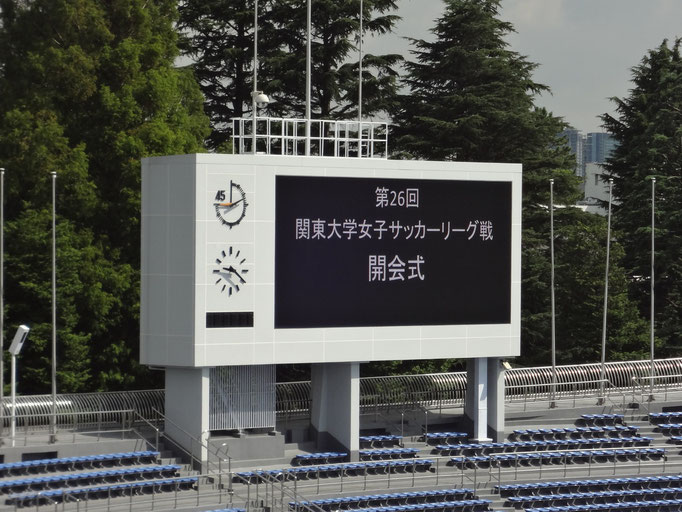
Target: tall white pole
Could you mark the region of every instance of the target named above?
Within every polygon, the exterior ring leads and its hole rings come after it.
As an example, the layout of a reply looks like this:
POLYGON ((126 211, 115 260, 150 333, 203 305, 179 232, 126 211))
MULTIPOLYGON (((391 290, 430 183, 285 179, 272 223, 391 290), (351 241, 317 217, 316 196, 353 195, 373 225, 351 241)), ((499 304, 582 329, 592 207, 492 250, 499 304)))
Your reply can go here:
POLYGON ((361 128, 360 124, 362 121, 362 105, 363 65, 363 13, 363 0, 360 0, 360 8, 359 31, 359 65, 358 88, 358 115, 359 131, 361 128))
POLYGON ((655 189, 656 177, 652 175, 651 180, 651 267, 650 290, 650 362, 651 366, 650 371, 650 401, 654 400, 654 378, 655 374, 654 367, 654 324, 655 302, 654 289, 655 291, 654 280, 655 244, 655 189))
POLYGON ((14 447, 15 445, 16 419, 16 390, 15 392, 16 384, 16 355, 12 354, 11 357, 11 423, 10 428, 11 446, 14 447))
POLYGON ((57 336, 56 295, 56 180, 57 176, 56 172, 52 172, 52 267, 52 367, 51 371, 52 389, 51 419, 50 442, 56 442, 56 401, 57 385, 56 381, 57 361, 57 336))
POLYGON ((4 179, 5 169, 0 167, 0 447, 2 444, 2 440, 4 433, 4 179))
POLYGON ((306 111, 305 116, 306 128, 305 155, 310 157, 311 118, 311 61, 312 57, 311 52, 311 27, 312 23, 311 14, 311 0, 307 0, 307 28, 306 51, 306 111))
POLYGON ((254 0, 254 44, 253 67, 253 81, 252 102, 252 151, 255 156, 256 152, 256 147, 257 141, 256 137, 257 125, 257 107, 256 103, 257 87, 258 49, 257 50, 258 34, 258 0, 254 0))
POLYGON ((609 197, 607 221, 607 234, 606 253, 605 276, 604 301, 603 314, 602 337, 601 354, 600 383, 600 402, 603 403, 605 387, 605 369, 606 347, 607 325, 608 295, 609 272, 610 254, 611 221, 612 199, 613 179, 609 178, 609 197))
POLYGON ((555 407, 556 389, 557 378, 556 371, 556 349, 555 326, 555 271, 554 246, 553 193, 554 180, 550 178, 550 241, 551 263, 551 353, 552 375, 552 379, 550 395, 550 407, 555 407))

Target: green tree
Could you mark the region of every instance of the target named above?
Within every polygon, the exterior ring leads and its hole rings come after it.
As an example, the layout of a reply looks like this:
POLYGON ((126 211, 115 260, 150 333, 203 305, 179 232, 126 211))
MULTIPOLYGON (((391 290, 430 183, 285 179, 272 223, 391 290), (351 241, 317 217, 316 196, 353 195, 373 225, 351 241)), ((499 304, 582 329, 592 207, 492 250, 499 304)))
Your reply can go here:
MULTIPOLYGON (((139 271, 140 159, 145 156, 200 151, 209 123, 202 110, 202 96, 190 71, 173 67, 178 53, 174 23, 178 17, 174 0, 115 0, 103 3, 92 0, 0 0, 0 160, 7 169, 7 189, 8 249, 8 317, 18 323, 31 313, 41 326, 48 322, 49 302, 45 303, 46 274, 51 266, 43 261, 38 270, 28 264, 27 254, 39 260, 50 255, 44 249, 49 237, 50 171, 58 172, 58 320, 61 369, 59 389, 116 389, 149 385, 148 373, 137 364, 139 332, 139 271)), ((43 327, 32 330, 35 352, 31 370, 36 372, 35 391, 46 391, 45 366, 47 354, 39 351, 48 331, 43 327)))
MULTIPOLYGON (((193 61, 191 65, 199 80, 206 99, 205 107, 211 118, 213 131, 209 139, 209 146, 215 149, 224 146, 231 133, 231 118, 251 114, 251 92, 253 88, 253 32, 254 0, 184 0, 180 6, 180 27, 184 33, 183 52, 193 61)), ((356 39, 359 28, 359 0, 318 0, 312 10, 311 109, 314 118, 339 119, 357 117, 358 79, 358 65, 352 53, 356 51, 356 39)), ((305 110, 306 0, 265 1, 258 2, 259 13, 258 30, 258 88, 263 90, 275 101, 265 108, 271 116, 304 116, 305 110)), ((397 74, 395 67, 403 59, 398 55, 368 55, 363 56, 363 114, 367 116, 386 111, 392 107, 397 91, 397 74)), ((390 13, 397 8, 394 0, 363 0, 363 32, 367 35, 381 35, 392 29, 398 17, 390 13)))
MULTIPOLYGON (((554 213, 555 247, 555 287, 557 364, 569 364, 600 361, 601 354, 607 227, 605 218, 573 207, 560 207, 554 213)), ((551 272, 549 211, 538 212, 535 225, 541 228, 531 232, 536 239, 531 246, 526 239, 523 246, 530 245, 532 249, 524 251, 524 257, 532 259, 523 267, 535 270, 524 277, 524 316, 537 315, 533 322, 525 321, 522 338, 524 345, 524 363, 530 365, 545 365, 551 359, 551 348, 547 336, 551 323, 550 283, 547 277, 551 272), (529 332, 528 325, 535 327, 543 326, 540 332, 529 332)), ((607 321, 606 359, 610 361, 646 358, 648 333, 646 323, 639 315, 635 304, 628 298, 628 278, 621 263, 625 253, 617 240, 612 240, 610 250, 609 289, 607 321)))
POLYGON ((619 200, 614 210, 614 224, 620 229, 620 239, 626 251, 624 264, 631 278, 630 290, 643 315, 649 317, 650 294, 651 222, 651 176, 656 176, 655 247, 655 330, 663 349, 656 355, 665 356, 678 355, 682 345, 682 175, 682 75, 681 40, 677 39, 671 44, 667 41, 649 52, 632 71, 632 87, 627 98, 612 98, 616 106, 616 116, 602 115, 605 128, 617 139, 618 146, 606 164, 607 171, 614 178, 614 195, 619 200))
MULTIPOLYGON (((406 91, 395 114, 396 158, 497 162, 519 162, 523 164, 522 303, 522 364, 546 364, 550 361, 551 331, 549 233, 549 178, 555 179, 554 204, 573 204, 579 197, 578 180, 571 170, 575 163, 559 134, 567 124, 544 109, 535 107, 536 95, 549 89, 533 80, 532 73, 537 66, 509 48, 504 38, 514 29, 511 24, 499 19, 500 0, 446 0, 444 12, 433 27, 434 41, 412 40, 414 60, 407 62, 406 91)), ((563 242, 558 249, 557 259, 565 258, 557 293, 557 338, 562 340, 558 348, 564 361, 578 362, 595 361, 595 354, 585 339, 600 341, 602 308, 597 299, 603 287, 603 262, 601 275, 595 262, 578 254, 604 260, 605 235, 603 219, 593 218, 572 209, 562 213, 561 217, 571 219, 557 237, 563 242), (571 221, 587 232, 571 227, 571 221), (579 327, 589 318, 585 328, 579 327)), ((615 353, 629 353, 639 334, 615 341, 627 329, 614 327, 609 344, 615 353)), ((621 306, 618 317, 629 309, 620 299, 611 301, 621 306)), ((614 279, 619 275, 619 268, 613 268, 614 279)))

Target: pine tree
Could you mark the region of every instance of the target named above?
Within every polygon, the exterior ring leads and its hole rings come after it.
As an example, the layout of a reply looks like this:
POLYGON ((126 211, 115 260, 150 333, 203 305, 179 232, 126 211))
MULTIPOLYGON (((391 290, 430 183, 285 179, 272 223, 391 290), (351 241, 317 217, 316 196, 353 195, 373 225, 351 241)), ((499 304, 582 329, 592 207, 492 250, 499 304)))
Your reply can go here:
MULTIPOLYGON (((535 107, 535 96, 548 88, 534 81, 532 75, 536 65, 509 48, 504 38, 514 29, 511 24, 499 19, 500 0, 446 0, 444 14, 435 22, 433 41, 412 40, 414 60, 407 63, 406 94, 401 96, 400 107, 395 114, 395 157, 402 158, 491 162, 518 162, 523 164, 522 299, 522 363, 547 364, 550 359, 551 330, 549 234, 549 178, 555 179, 555 204, 572 204, 579 197, 578 180, 571 170, 573 163, 567 147, 558 136, 566 124, 544 109, 535 107)), ((564 260, 563 277, 557 284, 557 333, 559 360, 575 362, 595 361, 591 346, 601 338, 601 323, 597 322, 603 310, 596 299, 603 288, 603 272, 586 258, 577 258, 576 254, 589 255, 597 261, 605 261, 605 232, 603 219, 593 218, 571 209, 560 216, 572 220, 563 227, 557 226, 556 240, 565 240, 557 248, 557 261, 564 260), (579 225, 590 234, 572 228, 572 222, 579 225)), ((609 350, 613 353, 639 353, 633 348, 642 330, 629 331, 614 321, 609 350)), ((621 309, 613 318, 629 310, 620 293, 617 302, 621 309)), ((620 274, 615 263, 612 270, 615 280, 620 274)))
POLYGON ((44 345, 49 336, 49 304, 44 297, 50 268, 45 245, 49 239, 50 171, 58 172, 58 336, 61 390, 112 389, 147 385, 148 373, 137 365, 139 322, 140 157, 200 151, 209 124, 202 110, 202 97, 191 73, 172 66, 178 52, 174 23, 178 15, 173 0, 115 0, 103 3, 93 0, 0 0, 0 160, 7 169, 8 273, 7 295, 8 319, 16 323, 36 318, 25 360, 36 376, 34 391, 46 391, 44 345), (36 266, 29 264, 28 254, 38 262, 36 266))
POLYGON ((651 218, 651 176, 656 176, 655 221, 655 332, 662 346, 659 356, 676 355, 682 346, 682 247, 682 96, 682 40, 678 39, 671 44, 665 41, 658 47, 650 51, 632 71, 632 87, 626 99, 612 98, 616 105, 616 117, 606 114, 602 118, 605 126, 619 144, 605 166, 614 180, 614 196, 619 200, 614 209, 614 224, 619 229, 620 239, 626 251, 624 264, 631 278, 631 292, 644 316, 649 317, 650 298, 651 218))
MULTIPOLYGON (((253 88, 253 34, 254 0, 239 0, 184 0, 180 7, 180 26, 184 33, 183 52, 193 61, 191 65, 200 81, 206 100, 206 110, 211 116, 213 131, 209 139, 209 147, 225 149, 231 132, 231 118, 251 115, 251 92, 253 88)), ((358 86, 358 64, 352 56, 356 49, 359 26, 359 0, 316 0, 312 9, 311 108, 313 117, 328 119, 351 118, 357 116, 358 86)), ((258 89, 265 91, 274 101, 263 111, 272 116, 301 117, 305 114, 306 30, 306 0, 259 0, 258 5, 258 89)), ((363 56, 363 114, 367 117, 390 109, 397 93, 397 66, 403 59, 398 55, 363 56)), ((363 30, 366 35, 378 35, 391 31, 398 17, 389 13, 397 8, 394 0, 363 0, 363 30)))

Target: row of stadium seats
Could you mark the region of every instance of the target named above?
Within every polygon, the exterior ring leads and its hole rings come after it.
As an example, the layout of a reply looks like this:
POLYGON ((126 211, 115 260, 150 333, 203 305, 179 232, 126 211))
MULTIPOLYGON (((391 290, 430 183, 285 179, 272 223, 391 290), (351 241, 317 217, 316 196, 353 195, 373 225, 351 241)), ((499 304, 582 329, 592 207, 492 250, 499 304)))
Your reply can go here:
POLYGON ((543 439, 548 437, 557 439, 561 439, 569 437, 605 436, 622 435, 620 434, 631 435, 636 435, 639 430, 638 426, 619 425, 592 426, 590 427, 575 427, 555 428, 547 429, 543 428, 537 429, 518 429, 513 431, 513 436, 520 440, 543 439))
POLYGON ((105 486, 94 486, 53 490, 9 495, 6 504, 13 505, 18 507, 37 506, 44 504, 61 503, 65 501, 78 499, 84 500, 156 493, 186 490, 194 488, 198 481, 198 477, 185 477, 182 478, 155 480, 117 484, 105 486))
POLYGON ((389 447, 401 444, 402 440, 402 437, 397 435, 371 435, 367 436, 360 436, 360 445, 362 448, 383 447, 389 447))
POLYGON ((497 467, 516 467, 520 465, 564 464, 579 463, 622 462, 664 458, 666 450, 659 448, 632 448, 630 449, 590 450, 521 453, 480 456, 461 457, 452 457, 448 463, 462 469, 497 467))
POLYGON ((119 465, 136 464, 155 463, 159 456, 159 452, 155 451, 136 451, 130 452, 105 454, 46 459, 11 463, 0 464, 0 477, 24 475, 34 473, 44 473, 58 471, 63 471, 81 469, 96 468, 119 465))
POLYGON ((659 423, 656 428, 664 435, 670 436, 682 433, 682 424, 678 423, 659 423))
POLYGON ((492 489, 503 497, 515 496, 523 494, 545 494, 559 492, 601 491, 627 489, 654 489, 675 486, 682 486, 682 473, 672 475, 642 476, 638 477, 593 479, 558 481, 497 485, 492 489))
POLYGON ((682 488, 678 487, 672 488, 601 491, 569 493, 538 495, 526 495, 509 497, 506 504, 521 507, 534 507, 537 505, 548 505, 552 506, 585 504, 624 501, 628 502, 639 501, 648 501, 666 499, 677 499, 682 498, 682 488))
POLYGON ((433 432, 425 434, 424 439, 427 444, 433 444, 444 441, 447 445, 452 441, 460 441, 465 440, 468 436, 465 432, 433 432))
POLYGON ((413 448, 389 448, 387 449, 369 449, 359 450, 359 454, 360 460, 377 460, 394 459, 415 457, 419 453, 419 449, 413 448))
POLYGON ((318 507, 326 511, 335 510, 352 510, 360 508, 367 508, 437 502, 442 501, 458 501, 471 499, 475 497, 474 489, 466 488, 454 489, 402 492, 333 498, 289 503, 289 509, 296 510, 303 507, 318 507))
POLYGON ((648 418, 650 423, 667 422, 672 419, 678 419, 682 418, 682 411, 677 411, 675 412, 667 412, 653 413, 649 413, 648 418))
POLYGON ((622 502, 591 504, 561 506, 543 507, 524 509, 528 512, 668 512, 679 511, 682 506, 682 500, 656 500, 652 501, 630 502, 622 502))
POLYGON ((407 460, 393 460, 339 464, 335 465, 311 466, 302 466, 285 469, 250 471, 236 473, 233 479, 234 483, 256 483, 263 482, 273 479, 280 481, 309 479, 321 477, 350 476, 393 473, 401 472, 410 473, 414 471, 428 471, 435 462, 429 459, 414 459, 407 460))
POLYGON ((0 481, 0 493, 4 494, 46 490, 58 487, 74 487, 79 486, 122 482, 144 478, 149 479, 168 478, 177 476, 180 465, 162 465, 160 466, 152 466, 114 469, 83 473, 67 473, 12 480, 0 481))
POLYGON ((602 426, 607 425, 624 424, 624 414, 582 414, 580 419, 584 424, 589 425, 602 426))
POLYGON ((480 512, 489 511, 492 501, 487 499, 472 499, 468 500, 448 501, 439 502, 404 505, 389 506, 370 508, 359 509, 358 512, 480 512))
POLYGON ((474 455, 522 451, 572 449, 620 447, 643 446, 649 446, 654 439, 646 436, 637 436, 635 437, 607 438, 572 439, 535 441, 514 441, 498 443, 480 443, 445 445, 438 445, 433 449, 441 455, 474 455))
POLYGON ((349 453, 341 452, 319 452, 315 453, 310 453, 298 454, 293 458, 292 463, 296 464, 307 465, 325 463, 341 462, 347 459, 349 453))

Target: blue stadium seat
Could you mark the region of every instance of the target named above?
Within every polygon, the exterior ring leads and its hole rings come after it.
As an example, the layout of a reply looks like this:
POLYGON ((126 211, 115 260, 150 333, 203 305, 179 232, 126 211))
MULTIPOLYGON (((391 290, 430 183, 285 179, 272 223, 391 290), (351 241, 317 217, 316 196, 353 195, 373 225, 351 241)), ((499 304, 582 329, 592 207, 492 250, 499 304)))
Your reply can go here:
POLYGON ((36 460, 21 462, 0 464, 0 477, 11 476, 20 476, 38 472, 42 473, 100 467, 111 465, 155 463, 159 456, 159 452, 155 451, 138 451, 132 452, 106 454, 36 460))
POLYGON ((373 435, 371 436, 361 436, 359 437, 361 447, 372 448, 391 447, 402 443, 402 437, 397 435, 373 435))
POLYGON ((467 434, 463 432, 434 432, 425 434, 424 439, 427 444, 435 444, 439 442, 444 442, 448 444, 453 441, 462 441, 467 438, 467 434))
POLYGON ((341 462, 347 458, 348 454, 344 452, 320 452, 316 453, 297 454, 292 461, 295 464, 317 464, 324 463, 341 462))
POLYGON ((360 450, 359 453, 361 460, 376 460, 391 459, 415 457, 419 450, 415 448, 385 448, 381 449, 370 449, 360 450))

